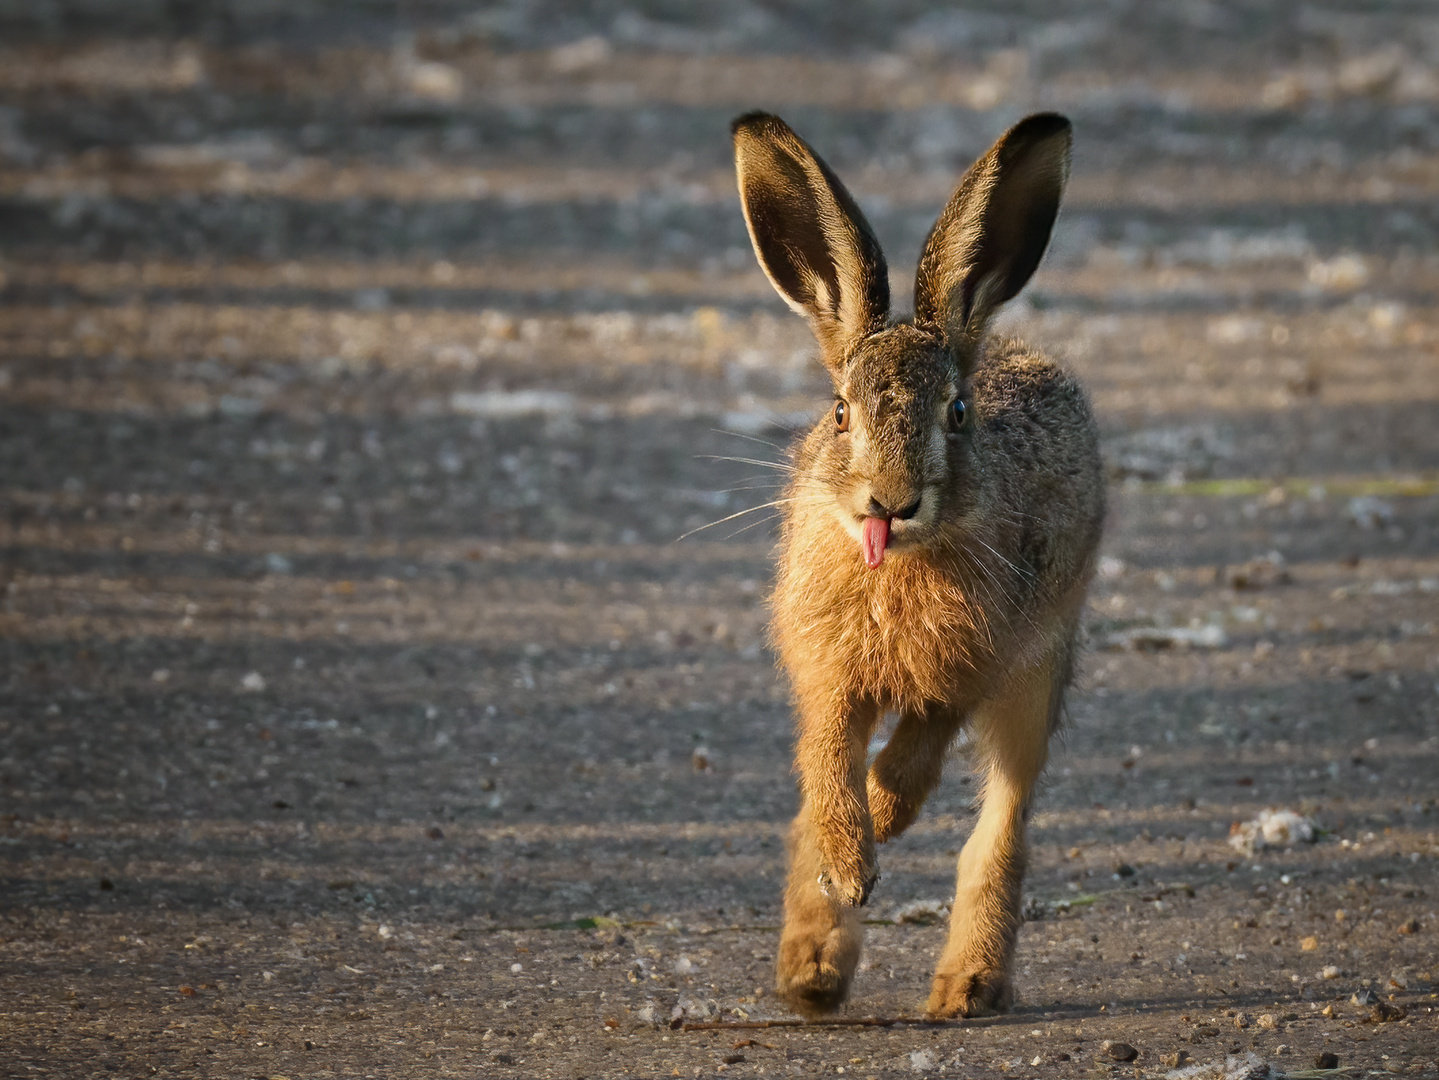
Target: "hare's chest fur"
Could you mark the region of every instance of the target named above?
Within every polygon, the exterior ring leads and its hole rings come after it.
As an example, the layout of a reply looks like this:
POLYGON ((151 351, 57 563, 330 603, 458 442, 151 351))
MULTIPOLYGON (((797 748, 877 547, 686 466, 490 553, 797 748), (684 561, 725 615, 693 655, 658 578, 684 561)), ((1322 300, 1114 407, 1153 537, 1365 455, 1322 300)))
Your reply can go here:
POLYGON ((782 552, 774 603, 774 634, 784 665, 796 682, 800 694, 825 687, 872 700, 888 708, 920 707, 923 703, 983 699, 1001 675, 1001 656, 1012 660, 1016 643, 995 615, 979 603, 971 586, 947 567, 917 555, 891 557, 877 570, 867 569, 837 523, 802 519, 791 522, 782 552))

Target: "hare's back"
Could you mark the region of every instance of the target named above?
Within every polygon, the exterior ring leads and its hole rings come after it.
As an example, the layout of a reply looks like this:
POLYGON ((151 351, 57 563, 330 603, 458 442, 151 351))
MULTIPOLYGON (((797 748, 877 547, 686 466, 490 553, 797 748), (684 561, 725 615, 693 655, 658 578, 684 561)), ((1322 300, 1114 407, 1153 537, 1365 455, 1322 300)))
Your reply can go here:
POLYGON ((1099 452, 1097 428, 1087 395, 1077 379, 1054 361, 1014 340, 991 340, 973 375, 973 397, 986 464, 1015 509, 1032 514, 1036 506, 1046 507, 1042 516, 1059 528, 1097 537, 1103 513, 1103 472, 1099 452))

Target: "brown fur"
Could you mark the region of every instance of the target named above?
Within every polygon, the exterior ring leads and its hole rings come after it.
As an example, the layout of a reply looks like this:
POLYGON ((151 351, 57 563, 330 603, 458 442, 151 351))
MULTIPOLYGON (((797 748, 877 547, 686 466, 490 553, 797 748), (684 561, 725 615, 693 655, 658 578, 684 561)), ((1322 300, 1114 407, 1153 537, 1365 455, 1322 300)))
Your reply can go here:
POLYGON ((854 202, 808 147, 776 118, 755 114, 735 122, 741 189, 757 253, 778 290, 813 322, 847 417, 844 428, 826 417, 798 447, 788 499, 773 607, 773 639, 791 681, 798 712, 796 760, 803 803, 790 837, 790 871, 777 976, 779 994, 808 1014, 831 1010, 846 998, 860 955, 863 930, 857 912, 876 879, 875 844, 900 835, 940 778, 945 750, 961 728, 968 729, 983 776, 982 812, 960 858, 951 928, 927 1008, 936 1016, 975 1015, 1007 1007, 1025 854, 1024 822, 1071 671, 1075 633, 1103 517, 1103 488, 1094 422, 1079 385, 1051 362, 1016 343, 984 338, 987 316, 1022 286, 1044 249, 1067 167, 1068 125, 1057 117, 1034 117, 1011 130, 967 175, 927 243, 916 293, 924 325, 888 319, 882 255, 854 202), (857 535, 866 516, 888 517, 892 544, 873 570, 863 560, 857 535), (867 743, 885 712, 900 714, 895 733, 869 768, 867 743), (951 421, 956 397, 968 406, 962 426, 951 421), (889 508, 914 506, 913 515, 889 517, 889 508))

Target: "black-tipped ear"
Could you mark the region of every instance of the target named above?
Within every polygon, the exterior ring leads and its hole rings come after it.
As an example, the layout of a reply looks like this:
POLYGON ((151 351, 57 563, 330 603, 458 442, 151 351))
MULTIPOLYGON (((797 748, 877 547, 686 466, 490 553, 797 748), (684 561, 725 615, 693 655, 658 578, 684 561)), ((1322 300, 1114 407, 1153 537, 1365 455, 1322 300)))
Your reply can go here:
POLYGON ((775 288, 791 307, 808 318, 824 350, 827 365, 839 366, 853 341, 885 326, 890 307, 886 261, 869 225, 846 189, 822 159, 778 117, 757 111, 739 117, 732 124, 739 189, 750 236, 759 261, 775 288))
POLYGON ((967 172, 924 243, 916 279, 915 323, 939 330, 951 341, 978 336, 995 310, 1018 293, 1036 269, 1049 240, 1069 170, 1071 124, 1065 117, 1050 112, 1029 116, 1010 129, 967 172))

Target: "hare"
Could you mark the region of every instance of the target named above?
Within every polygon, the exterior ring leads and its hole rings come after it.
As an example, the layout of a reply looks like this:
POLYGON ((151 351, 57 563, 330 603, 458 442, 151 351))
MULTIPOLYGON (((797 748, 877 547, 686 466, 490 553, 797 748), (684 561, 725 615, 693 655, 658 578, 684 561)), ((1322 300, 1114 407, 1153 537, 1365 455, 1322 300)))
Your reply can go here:
POLYGON ((810 321, 835 388, 834 406, 796 448, 785 508, 771 632, 797 706, 796 762, 802 805, 792 827, 776 990, 791 1007, 810 1016, 832 1011, 846 998, 861 952, 860 912, 878 878, 875 846, 903 833, 940 777, 946 748, 964 728, 983 772, 982 810, 960 857, 949 933, 926 1008, 932 1017, 977 1016, 1008 1008, 1025 857, 1025 820, 1071 676, 1077 627, 1104 517, 1104 488, 1094 420, 1082 388, 1058 366, 1016 342, 986 338, 986 322, 1027 283, 1047 245, 1068 171, 1071 124, 1054 113, 1030 116, 1009 130, 966 173, 923 245, 911 319, 890 315, 887 264, 869 225, 836 174, 781 119, 756 111, 732 124, 740 195, 758 262, 783 300, 810 321), (893 737, 868 767, 866 748, 880 718, 897 713, 893 737))

